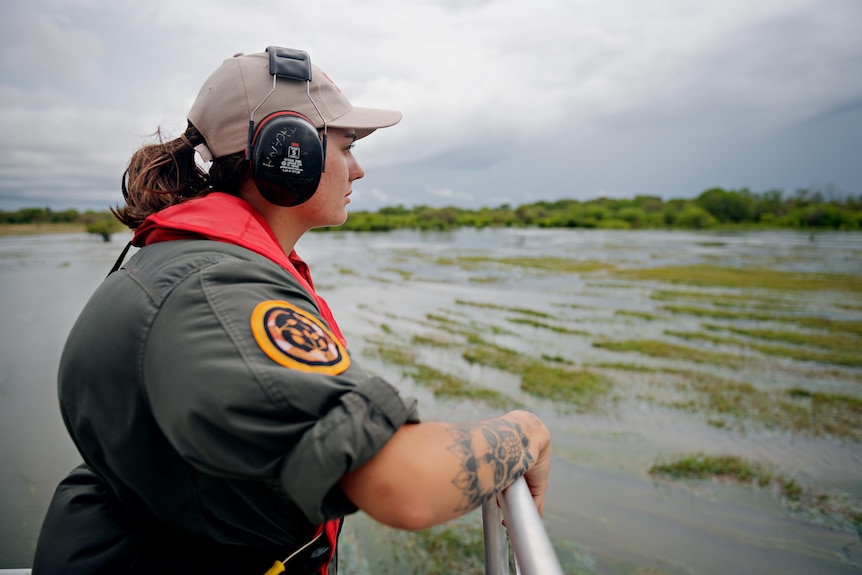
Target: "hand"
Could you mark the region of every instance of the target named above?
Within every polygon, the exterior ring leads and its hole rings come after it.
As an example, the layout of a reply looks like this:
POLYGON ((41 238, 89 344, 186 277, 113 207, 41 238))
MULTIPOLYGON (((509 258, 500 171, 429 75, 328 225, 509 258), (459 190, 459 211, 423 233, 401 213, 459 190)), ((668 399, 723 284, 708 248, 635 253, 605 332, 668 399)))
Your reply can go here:
POLYGON ((544 424, 534 415, 528 412, 513 412, 518 415, 526 434, 529 438, 532 452, 535 445, 536 451, 533 462, 523 476, 530 491, 540 517, 543 516, 545 495, 548 487, 550 466, 550 433, 544 424))
POLYGON ((543 517, 545 496, 548 486, 550 463, 550 444, 548 443, 540 453, 539 457, 528 470, 524 477, 527 485, 530 491, 540 517, 543 517))

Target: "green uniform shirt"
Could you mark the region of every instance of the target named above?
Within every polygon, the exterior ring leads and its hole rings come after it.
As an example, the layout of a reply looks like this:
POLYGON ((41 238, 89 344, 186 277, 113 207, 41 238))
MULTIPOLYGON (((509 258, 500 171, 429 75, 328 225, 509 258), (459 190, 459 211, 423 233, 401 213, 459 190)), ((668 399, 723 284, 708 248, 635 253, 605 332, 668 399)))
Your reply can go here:
POLYGON ((418 422, 415 402, 404 398, 388 383, 363 371, 350 356, 306 289, 283 266, 241 247, 205 239, 161 242, 146 246, 99 287, 73 327, 61 360, 59 384, 62 415, 88 466, 133 514, 171 527, 171 537, 253 548, 292 549, 308 540, 320 523, 357 511, 338 486, 340 477, 369 460, 404 422, 418 422))

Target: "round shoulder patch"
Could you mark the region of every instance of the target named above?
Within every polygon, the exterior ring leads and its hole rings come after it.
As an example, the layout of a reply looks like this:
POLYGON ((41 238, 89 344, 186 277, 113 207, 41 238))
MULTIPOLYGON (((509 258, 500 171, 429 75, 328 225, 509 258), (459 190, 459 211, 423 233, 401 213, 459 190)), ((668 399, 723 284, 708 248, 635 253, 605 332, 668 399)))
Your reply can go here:
POLYGON ((251 327, 254 339, 267 356, 277 363, 286 367, 303 371, 336 375, 344 372, 350 366, 350 359, 343 345, 320 320, 294 305, 284 301, 270 300, 258 303, 251 315, 251 327))

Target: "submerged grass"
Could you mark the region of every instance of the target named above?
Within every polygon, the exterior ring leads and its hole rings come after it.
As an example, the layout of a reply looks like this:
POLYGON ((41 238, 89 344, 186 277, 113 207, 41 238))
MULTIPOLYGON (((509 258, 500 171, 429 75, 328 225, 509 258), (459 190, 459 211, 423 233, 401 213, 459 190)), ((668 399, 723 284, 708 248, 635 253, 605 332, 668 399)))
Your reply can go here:
POLYGON ((399 268, 391 267, 385 267, 380 269, 381 271, 394 273, 400 275, 404 281, 408 281, 412 279, 414 275, 413 272, 399 268))
MULTIPOLYGON (((413 349, 372 340, 377 346, 368 349, 386 362, 405 368, 404 374, 412 378, 418 384, 430 388, 435 396, 439 397, 468 399, 481 401, 495 407, 505 409, 517 406, 517 402, 511 398, 495 390, 473 385, 464 379, 419 362, 413 349)), ((421 341, 433 341, 432 345, 438 345, 441 341, 426 339, 421 338, 414 338, 414 342, 421 341)))
POLYGON ((522 372, 522 389, 531 395, 557 401, 561 401, 581 407, 589 407, 593 405, 597 397, 606 395, 611 387, 609 380, 599 374, 586 370, 576 370, 555 367, 536 362, 530 362, 522 372))
MULTIPOLYGON (((728 330, 737 333, 744 333, 753 337, 755 332, 762 331, 780 337, 784 333, 794 346, 771 345, 735 338, 717 336, 698 332, 685 332, 666 330, 665 334, 690 340, 695 339, 708 341, 715 344, 732 345, 752 349, 767 355, 789 358, 798 361, 806 361, 837 364, 855 367, 862 366, 862 348, 847 345, 846 341, 836 344, 837 350, 822 350, 812 349, 804 343, 806 339, 804 334, 785 332, 771 332, 767 330, 736 330, 731 328, 728 330), (851 349, 839 349, 847 347, 851 349)), ((834 338, 811 333, 813 341, 827 341, 834 338)))
POLYGON ((561 401, 581 409, 585 409, 594 406, 600 397, 604 397, 612 388, 612 382, 600 374, 584 369, 579 369, 563 364, 554 357, 544 363, 510 349, 490 344, 472 346, 463 353, 463 358, 470 363, 483 365, 516 374, 521 376, 521 389, 531 395, 554 401, 561 401))
POLYGON ((506 321, 517 324, 530 326, 541 329, 545 329, 559 333, 574 335, 590 336, 590 333, 582 330, 575 330, 562 326, 539 321, 528 318, 512 317, 508 317, 506 321))
POLYGON ((716 307, 730 307, 764 309, 774 309, 799 308, 801 304, 794 300, 789 300, 783 297, 774 297, 748 293, 724 293, 718 294, 706 291, 657 290, 650 295, 650 299, 661 301, 691 301, 709 304, 716 307))
POLYGON ((811 407, 814 409, 827 410, 839 409, 850 414, 854 414, 858 417, 862 417, 862 399, 855 397, 832 393, 814 392, 800 388, 791 388, 786 392, 789 397, 796 399, 803 399, 810 400, 811 407))
POLYGON ((415 352, 411 349, 401 346, 386 345, 385 343, 379 343, 373 350, 381 359, 388 363, 400 366, 405 366, 414 364, 416 360, 415 352))
POLYGON ((828 318, 813 316, 777 315, 773 314, 744 312, 684 306, 660 306, 664 310, 673 313, 720 319, 732 320, 794 323, 801 327, 855 335, 862 335, 862 321, 833 320, 828 318))
POLYGON ((780 321, 785 320, 785 317, 772 314, 750 312, 736 311, 725 309, 717 309, 688 306, 674 305, 659 306, 661 310, 677 314, 691 315, 701 317, 706 317, 718 319, 756 321, 780 321))
POLYGON ((834 437, 862 442, 862 399, 853 396, 831 393, 814 392, 799 388, 764 390, 745 382, 734 381, 698 372, 684 371, 675 374, 679 382, 677 386, 680 390, 694 392, 694 398, 670 403, 671 407, 684 410, 712 414, 710 423, 715 426, 744 428, 749 420, 758 423, 766 428, 816 437, 834 437))
POLYGON ((487 256, 458 256, 456 257, 441 257, 434 261, 439 265, 457 266, 464 269, 473 270, 487 265, 498 266, 508 266, 526 268, 548 272, 565 273, 579 273, 590 272, 610 268, 608 264, 600 261, 582 260, 554 257, 519 257, 499 258, 487 256))
POLYGON ((495 304, 471 301, 456 299, 455 303, 458 305, 470 306, 479 308, 499 310, 544 318, 552 318, 551 314, 537 310, 526 308, 504 306, 495 304))
POLYGON ((614 313, 615 316, 626 317, 631 317, 645 320, 650 321, 658 319, 659 316, 651 313, 628 310, 616 310, 614 313))
POLYGON ((517 405, 514 400, 495 390, 472 385, 468 381, 424 364, 416 364, 410 374, 416 382, 432 389, 435 396, 455 399, 458 398, 482 401, 492 406, 505 409, 517 405))
MULTIPOLYGON (((491 367, 520 376, 522 392, 584 410, 596 407, 598 399, 608 396, 618 375, 606 370, 623 370, 663 374, 683 393, 682 399, 665 401, 674 408, 706 413, 710 424, 743 430, 751 424, 812 436, 831 436, 862 441, 859 402, 855 397, 800 390, 764 390, 748 383, 671 367, 654 367, 618 362, 578 366, 569 358, 535 354, 494 344, 486 339, 488 335, 505 333, 507 337, 524 337, 517 331, 508 331, 496 325, 470 321, 450 309, 427 314, 425 326, 449 335, 423 335, 412 338, 412 352, 424 347, 461 349, 461 358, 469 363, 491 367)), ((708 342, 712 345, 684 345, 669 339, 638 339, 595 341, 592 346, 621 353, 637 353, 654 358, 739 370, 761 359, 758 354, 852 367, 862 366, 860 357, 862 322, 788 314, 785 306, 801 303, 783 296, 755 296, 745 293, 704 293, 687 290, 661 290, 653 293, 654 299, 671 302, 661 310, 728 321, 703 324, 703 331, 664 331, 665 335, 694 342, 708 342), (784 322, 787 328, 738 327, 738 321, 784 322), (674 301, 702 302, 713 307, 678 305, 674 301), (760 311, 754 307, 772 306, 778 313, 760 311)), ((820 289, 824 281, 837 281, 842 290, 856 284, 844 276, 825 276, 821 274, 763 274, 706 266, 662 268, 676 272, 695 270, 694 284, 707 286, 707 280, 716 280, 714 287, 776 288, 776 281, 789 290, 820 289)), ((413 368, 409 375, 441 396, 470 398, 493 403, 512 399, 477 387, 429 366, 417 365, 414 353, 395 347, 383 351, 391 363, 413 368)), ((589 336, 587 331, 570 329, 562 322, 545 321, 554 316, 538 309, 459 299, 454 304, 492 311, 491 318, 559 333, 589 336)), ((483 264, 528 266, 560 270, 584 269, 562 258, 520 258, 462 257, 447 261, 447 265, 483 264)), ((615 316, 660 321, 661 316, 643 312, 615 310, 615 316)), ((842 372, 829 377, 846 378, 849 373, 842 372)), ((583 308, 573 303, 562 307, 583 308)))
POLYGON ((416 334, 411 339, 411 343, 415 346, 425 346, 441 348, 447 348, 460 347, 461 343, 440 337, 421 335, 416 334))
POLYGON ((485 342, 470 346, 463 352, 462 357, 469 363, 482 365, 514 373, 520 373, 523 369, 528 361, 525 357, 513 350, 485 342))
POLYGON ((858 355, 862 354, 862 338, 842 333, 818 333, 807 331, 796 331, 761 329, 746 329, 729 326, 722 326, 711 324, 705 324, 704 327, 710 331, 725 330, 732 333, 748 337, 797 345, 822 348, 834 351, 858 355))
POLYGON ((658 462, 650 467, 649 472, 652 476, 676 480, 701 480, 710 479, 733 482, 745 486, 753 486, 768 489, 779 496, 791 510, 802 512, 807 518, 825 526, 858 533, 862 532, 862 502, 846 494, 833 491, 826 493, 801 485, 796 479, 781 472, 774 467, 733 455, 708 455, 701 452, 658 462))
POLYGON ((412 347, 397 345, 375 338, 368 338, 375 346, 367 349, 388 363, 405 368, 404 373, 419 384, 431 388, 435 396, 479 400, 496 407, 507 408, 518 405, 514 399, 495 390, 476 386, 464 379, 419 362, 416 351, 421 345, 442 348, 467 347, 461 357, 469 363, 487 366, 521 376, 521 391, 533 396, 561 402, 583 409, 594 406, 598 400, 611 390, 611 380, 595 372, 574 367, 570 361, 564 358, 543 356, 539 359, 488 342, 467 326, 440 315, 441 324, 447 332, 454 333, 466 339, 466 343, 424 335, 415 335, 411 341, 412 347))
POLYGON ((688 361, 707 364, 729 366, 739 366, 745 359, 732 354, 704 350, 660 340, 648 339, 634 340, 602 341, 592 342, 594 347, 620 352, 635 352, 654 357, 676 360, 688 361))
POLYGON ((473 525, 468 527, 462 524, 448 524, 417 532, 413 536, 415 540, 414 545, 408 548, 412 564, 425 566, 423 572, 432 575, 448 575, 454 573, 480 575, 484 573, 484 535, 481 526, 473 525))
POLYGON ((775 475, 772 470, 761 464, 748 461, 734 455, 717 455, 713 456, 700 453, 693 455, 680 457, 674 460, 666 461, 652 465, 649 470, 650 475, 667 477, 674 479, 700 479, 711 478, 726 479, 745 484, 753 483, 762 486, 770 484, 773 480, 775 475))
MULTIPOLYGON (((369 568, 368 562, 361 557, 350 557, 350 553, 361 554, 353 549, 361 546, 361 542, 348 529, 344 546, 347 556, 354 561, 339 560, 339 574, 344 567, 347 573, 371 573, 385 575, 485 575, 484 554, 484 535, 480 509, 473 512, 442 525, 419 531, 385 530, 386 560, 378 562, 369 568), (357 563, 362 563, 361 570, 353 571, 357 563)), ((551 539, 551 543, 566 575, 592 575, 596 573, 593 559, 584 551, 570 542, 551 539)), ((364 538, 377 526, 364 516, 360 516, 360 529, 364 538)), ((507 572, 515 573, 516 569, 510 552, 507 572)))
POLYGON ((647 268, 621 269, 610 269, 611 274, 633 280, 653 281, 711 287, 717 286, 737 288, 778 290, 785 291, 829 291, 862 294, 862 276, 854 275, 793 272, 760 268, 750 269, 702 265, 670 266, 647 268))

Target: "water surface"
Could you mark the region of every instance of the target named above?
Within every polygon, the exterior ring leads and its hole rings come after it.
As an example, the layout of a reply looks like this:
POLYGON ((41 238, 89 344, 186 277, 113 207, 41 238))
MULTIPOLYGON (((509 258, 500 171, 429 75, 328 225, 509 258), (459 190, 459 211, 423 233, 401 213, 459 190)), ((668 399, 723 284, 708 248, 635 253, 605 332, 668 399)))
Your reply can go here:
MULTIPOLYGON (((500 410, 482 403, 439 399, 397 366, 385 363, 374 351, 382 337, 409 346, 413 335, 442 335, 430 316, 445 317, 478 330, 485 339, 523 353, 561 357, 579 365, 626 361, 654 367, 675 363, 594 348, 595 339, 661 338, 666 330, 701 330, 702 318, 664 315, 650 295, 665 286, 626 282, 605 273, 564 274, 480 261, 484 258, 567 258, 627 267, 700 264, 862 275, 862 234, 741 233, 633 232, 560 230, 469 230, 433 233, 408 231, 374 234, 336 232, 306 235, 297 249, 310 264, 318 291, 328 300, 357 360, 419 399, 424 419, 463 419, 494 416, 500 410), (554 322, 589 334, 566 334, 510 322, 512 307, 550 314, 554 322), (619 310, 660 315, 652 321, 616 314, 619 310), (478 257, 476 266, 450 265, 456 257, 478 257)), ((855 441, 810 437, 754 427, 745 430, 716 428, 705 415, 672 409, 655 399, 668 391, 657 387, 649 373, 619 373, 612 399, 587 412, 577 411, 522 393, 517 376, 463 362, 457 349, 417 348, 420 361, 500 392, 539 414, 552 428, 554 459, 545 523, 554 542, 574 555, 578 573, 840 573, 858 573, 862 555, 858 534, 825 526, 791 512, 769 491, 708 482, 673 484, 652 480, 646 470, 659 458, 694 452, 733 454, 777 465, 802 483, 862 498, 862 447, 855 441)), ((78 312, 111 266, 128 237, 119 234, 108 244, 82 234, 0 238, 0 279, 4 341, 0 354, 0 445, 6 464, 0 473, 0 569, 29 566, 42 517, 56 482, 80 460, 63 427, 56 402, 56 369, 63 342, 78 312)), ((766 388, 798 386, 862 397, 862 369, 752 355, 745 367, 698 367, 766 388)), ((388 530, 375 527, 362 514, 350 518, 345 533, 349 544, 361 546, 357 561, 341 571, 385 573, 388 530)), ((862 302, 843 293, 782 294, 802 313, 852 321, 862 320, 862 302)))

